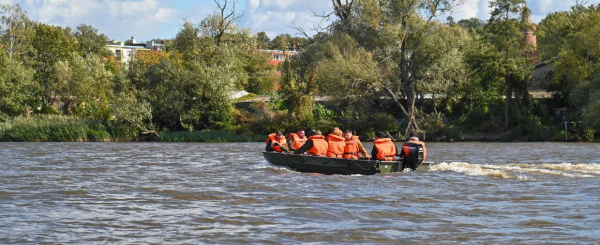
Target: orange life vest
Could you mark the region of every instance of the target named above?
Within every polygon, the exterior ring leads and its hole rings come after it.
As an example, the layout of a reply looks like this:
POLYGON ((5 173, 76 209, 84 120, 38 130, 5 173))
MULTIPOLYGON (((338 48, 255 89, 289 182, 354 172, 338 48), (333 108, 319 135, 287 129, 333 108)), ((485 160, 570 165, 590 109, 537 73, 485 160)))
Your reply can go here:
POLYGON ((273 142, 277 142, 280 144, 278 145, 273 145, 272 147, 275 151, 279 152, 283 152, 281 146, 287 145, 285 137, 280 137, 282 138, 278 139, 275 137, 277 135, 274 133, 271 134, 269 134, 268 137, 269 137, 266 142, 267 142, 270 140, 273 142))
POLYGON ((342 137, 337 135, 332 134, 328 134, 328 143, 327 156, 329 157, 342 158, 344 153, 344 149, 346 144, 345 142, 345 138, 342 137))
POLYGON ((308 151, 310 155, 319 156, 325 156, 328 148, 328 144, 325 140, 324 136, 322 135, 316 135, 308 138, 308 139, 313 141, 313 146, 308 151))
POLYGON ((300 138, 297 134, 293 133, 291 133, 289 139, 288 137, 288 141, 292 141, 294 149, 299 149, 306 143, 307 139, 306 137, 300 138), (292 140, 293 137, 293 142, 292 140))
POLYGON ((358 159, 360 150, 358 143, 359 143, 359 137, 357 136, 352 136, 350 140, 346 140, 345 142, 346 144, 344 148, 344 153, 343 158, 350 159, 358 159))
POLYGON ((374 141, 374 146, 377 150, 376 160, 393 161, 393 157, 397 154, 396 149, 394 144, 390 138, 381 138, 374 141))
MULTIPOLYGON (((421 141, 415 140, 411 140, 409 139, 408 143, 413 143, 420 144, 423 148, 423 157, 422 161, 426 161, 425 160, 427 156, 427 150, 425 146, 425 143, 421 141)), ((403 147, 402 151, 403 155, 405 158, 408 157, 410 149, 409 149, 408 145, 405 144, 403 147)))

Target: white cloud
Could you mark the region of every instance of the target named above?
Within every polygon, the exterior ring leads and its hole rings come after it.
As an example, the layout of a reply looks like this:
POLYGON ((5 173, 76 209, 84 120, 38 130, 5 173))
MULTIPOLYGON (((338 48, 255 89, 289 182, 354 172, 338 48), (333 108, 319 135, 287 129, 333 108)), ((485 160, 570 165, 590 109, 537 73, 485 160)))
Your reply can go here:
POLYGON ((84 23, 98 28, 100 32, 106 34, 110 38, 122 40, 126 39, 133 35, 147 39, 155 38, 161 24, 178 21, 177 11, 168 7, 169 0, 164 5, 158 0, 45 0, 26 0, 20 4, 27 10, 30 18, 44 23, 61 26, 69 26, 73 28, 80 24, 84 23))
POLYGON ((257 8, 258 8, 260 3, 259 0, 248 0, 246 4, 246 10, 250 13, 255 13, 257 8))
MULTIPOLYGON (((576 4, 576 0, 528 0, 527 3, 528 7, 532 10, 532 21, 536 23, 540 21, 549 13, 560 11, 566 11, 576 4)), ((484 20, 489 20, 491 8, 490 10, 489 4, 491 0, 466 0, 464 4, 455 9, 451 15, 454 17, 455 21, 475 17, 484 20)), ((589 0, 584 2, 588 5, 593 4, 598 4, 600 0, 589 0)), ((444 21, 447 15, 443 17, 444 21)))
MULTIPOLYGON (((197 23, 215 10, 215 5, 212 0, 0 0, 0 3, 18 3, 27 11, 30 19, 54 25, 75 27, 82 23, 92 25, 111 38, 123 41, 133 35, 140 40, 148 40, 152 38, 171 38, 175 36, 184 18, 197 23)), ((281 33, 297 34, 295 30, 291 27, 296 25, 308 30, 311 35, 310 28, 320 24, 323 19, 313 16, 312 10, 319 14, 331 12, 332 8, 330 0, 239 0, 237 11, 245 13, 243 18, 239 20, 238 25, 245 28, 250 28, 255 32, 265 31, 272 38, 281 33)), ((532 12, 532 20, 537 23, 550 12, 565 11, 575 4, 577 0, 528 0, 528 5, 532 12)), ((465 0, 464 4, 451 13, 455 21, 467 18, 477 17, 483 20, 489 19, 489 0, 465 0)), ((587 4, 598 4, 600 0, 587 0, 587 4)), ((439 18, 445 22, 446 16, 439 18)))
POLYGON ((320 23, 322 19, 319 17, 315 17, 312 11, 319 13, 326 12, 331 10, 331 3, 329 0, 325 1, 321 0, 288 0, 284 1, 280 0, 247 0, 245 8, 245 14, 240 23, 243 27, 247 27, 251 28, 253 32, 265 31, 270 38, 273 38, 279 34, 289 33, 287 34, 295 35, 297 31, 291 27, 297 26, 301 27, 310 32, 311 28, 320 23))
POLYGON ((478 16, 479 8, 478 3, 479 5, 480 0, 466 0, 464 4, 452 11, 451 16, 457 21, 463 19, 467 19, 478 16))

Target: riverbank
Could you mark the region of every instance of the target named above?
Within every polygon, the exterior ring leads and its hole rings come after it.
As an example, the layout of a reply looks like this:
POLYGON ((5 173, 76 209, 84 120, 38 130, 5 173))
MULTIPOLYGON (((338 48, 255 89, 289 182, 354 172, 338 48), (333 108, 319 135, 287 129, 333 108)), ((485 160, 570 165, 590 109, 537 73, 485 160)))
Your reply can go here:
MULTIPOLYGON (((7 142, 121 142, 144 141, 169 142, 208 142, 213 143, 236 142, 262 142, 267 138, 266 134, 246 133, 240 133, 228 131, 216 130, 190 131, 166 131, 158 132, 158 136, 150 138, 146 136, 140 136, 137 129, 101 120, 88 120, 65 116, 46 116, 42 117, 19 117, 8 122, 0 123, 0 141, 7 142)), ((579 135, 571 133, 565 137, 564 131, 548 132, 546 137, 516 136, 509 131, 498 133, 485 133, 461 131, 460 132, 436 137, 419 137, 428 142, 522 142, 535 141, 562 142, 566 141, 573 142, 594 141, 593 137, 579 135)), ((368 142, 374 140, 369 138, 362 138, 363 141, 368 142)), ((402 137, 395 136, 398 141, 402 137)))
POLYGON ((149 138, 144 136, 140 136, 138 131, 134 128, 121 125, 114 124, 109 121, 97 120, 88 120, 65 116, 46 116, 42 117, 22 117, 16 118, 8 122, 0 123, 0 141, 5 142, 121 142, 144 141, 169 142, 208 142, 212 143, 227 142, 257 142, 264 141, 266 137, 258 134, 244 133, 241 134, 233 132, 217 130, 172 132, 166 131, 158 133, 158 137, 149 138))

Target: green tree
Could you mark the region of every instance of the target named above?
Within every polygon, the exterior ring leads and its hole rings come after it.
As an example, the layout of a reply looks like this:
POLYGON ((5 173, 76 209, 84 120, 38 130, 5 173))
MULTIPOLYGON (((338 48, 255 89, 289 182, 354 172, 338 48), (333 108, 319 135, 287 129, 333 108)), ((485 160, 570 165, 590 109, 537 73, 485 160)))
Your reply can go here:
POLYGON ((308 121, 312 120, 313 100, 313 96, 307 83, 298 76, 294 63, 287 59, 282 63, 281 86, 280 93, 288 111, 288 117, 290 122, 294 122, 297 118, 301 121, 308 121))
POLYGON ((70 108, 74 106, 78 109, 77 112, 88 118, 105 119, 109 119, 110 113, 108 104, 113 92, 113 74, 107 70, 105 62, 99 57, 91 53, 85 58, 73 53, 69 60, 63 61, 58 61, 54 69, 57 75, 57 81, 49 87, 56 95, 60 96, 61 100, 65 103, 64 109, 64 113, 71 114, 70 108))
POLYGON ((9 65, 16 64, 12 59, 18 59, 24 62, 25 54, 32 52, 32 48, 31 43, 33 35, 33 23, 28 19, 27 14, 18 4, 10 5, 9 3, 4 5, 0 5, 0 45, 1 49, 7 56, 9 65))
POLYGON ((265 32, 260 32, 256 34, 256 38, 259 46, 263 49, 268 49, 269 47, 270 38, 268 36, 265 32))
POLYGON ((469 19, 465 19, 458 21, 458 25, 459 25, 465 29, 472 33, 476 33, 481 34, 483 33, 483 30, 486 24, 486 22, 475 17, 469 19))
POLYGON ((91 55, 94 55, 102 57, 108 57, 112 54, 105 47, 108 41, 108 37, 104 34, 98 33, 98 29, 97 29, 90 25, 80 24, 77 28, 73 35, 77 41, 79 51, 83 57, 87 57, 91 55))
POLYGON ((557 93, 555 97, 563 105, 568 106, 575 110, 580 119, 584 121, 588 127, 600 130, 599 124, 600 118, 598 111, 598 100, 600 92, 600 49, 597 44, 600 30, 600 7, 593 5, 586 7, 576 4, 570 11, 560 12, 548 15, 540 24, 540 48, 549 52, 547 57, 555 58, 553 65, 555 69, 549 90, 557 93))
POLYGON ((509 128, 511 115, 511 106, 514 96, 514 106, 517 116, 521 116, 523 107, 528 103, 529 95, 527 91, 527 85, 530 80, 533 68, 531 60, 524 55, 533 48, 523 42, 523 35, 521 30, 525 28, 532 29, 527 22, 531 11, 524 6, 525 0, 500 0, 490 2, 490 6, 493 10, 489 21, 486 27, 488 35, 485 41, 491 44, 496 55, 493 60, 485 60, 481 61, 493 63, 487 67, 496 67, 497 76, 504 80, 505 89, 504 124, 505 128, 509 128), (518 19, 523 15, 523 21, 518 19))
POLYGON ((17 62, 14 60, 10 60, 6 54, 0 52, 0 122, 6 121, 10 118, 26 114, 28 110, 31 110, 33 102, 34 94, 36 91, 36 87, 33 81, 33 71, 29 68, 20 64, 11 64, 10 62, 17 62))
MULTIPOLYGON (((346 33, 355 39, 359 46, 372 54, 379 67, 377 84, 381 91, 392 98, 400 110, 400 115, 405 118, 407 132, 421 131, 416 116, 415 103, 419 85, 428 79, 429 75, 428 71, 432 69, 443 56, 452 54, 451 50, 433 49, 433 39, 444 42, 448 39, 433 37, 437 30, 450 27, 435 20, 436 17, 452 9, 463 1, 441 0, 411 0, 407 1, 393 0, 386 0, 380 1, 370 0, 352 1, 344 3, 334 0, 334 5, 338 5, 335 13, 339 20, 332 25, 332 32, 346 33), (406 100, 402 100, 403 96, 406 100)), ((442 46, 453 49, 457 46, 447 45, 442 46)))
POLYGON ((32 58, 33 62, 33 68, 35 72, 35 81, 41 86, 41 93, 39 97, 45 106, 49 105, 55 98, 53 89, 54 85, 57 81, 56 64, 60 61, 65 61, 70 59, 72 53, 75 49, 75 39, 71 36, 69 31, 61 28, 40 23, 37 23, 34 27, 35 35, 32 43, 34 50, 32 58))
POLYGON ((120 135, 129 136, 135 140, 138 135, 155 136, 159 136, 154 129, 154 125, 152 125, 152 111, 151 106, 148 101, 142 99, 143 97, 139 90, 138 91, 129 78, 126 65, 120 62, 109 60, 107 64, 107 69, 112 73, 112 84, 114 84, 112 94, 112 98, 109 99, 112 118, 108 122, 120 135))
POLYGON ((222 128, 226 127, 231 115, 231 105, 230 94, 233 82, 230 76, 231 71, 228 71, 226 66, 205 66, 201 63, 186 63, 175 55, 162 55, 156 64, 144 64, 143 59, 132 62, 130 69, 130 75, 143 100, 148 102, 152 109, 152 119, 158 127, 173 130, 193 129, 222 128))

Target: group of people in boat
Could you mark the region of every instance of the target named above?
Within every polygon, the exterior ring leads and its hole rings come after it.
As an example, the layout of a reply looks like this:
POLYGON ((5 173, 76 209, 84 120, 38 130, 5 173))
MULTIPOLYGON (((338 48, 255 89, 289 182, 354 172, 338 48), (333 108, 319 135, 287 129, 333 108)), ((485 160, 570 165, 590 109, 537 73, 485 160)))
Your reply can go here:
POLYGON ((295 133, 291 133, 287 139, 281 131, 270 134, 266 142, 266 151, 272 152, 272 151, 297 154, 306 154, 314 156, 353 159, 366 159, 386 161, 395 161, 401 158, 408 162, 409 165, 417 165, 424 161, 427 155, 427 150, 424 142, 420 141, 416 135, 409 138, 408 142, 404 143, 401 151, 398 151, 391 137, 386 133, 380 131, 376 133, 371 154, 368 154, 358 137, 354 135, 352 130, 346 130, 343 132, 336 126, 326 138, 321 131, 315 130, 311 130, 311 137, 306 137, 304 130, 299 130, 295 133))

